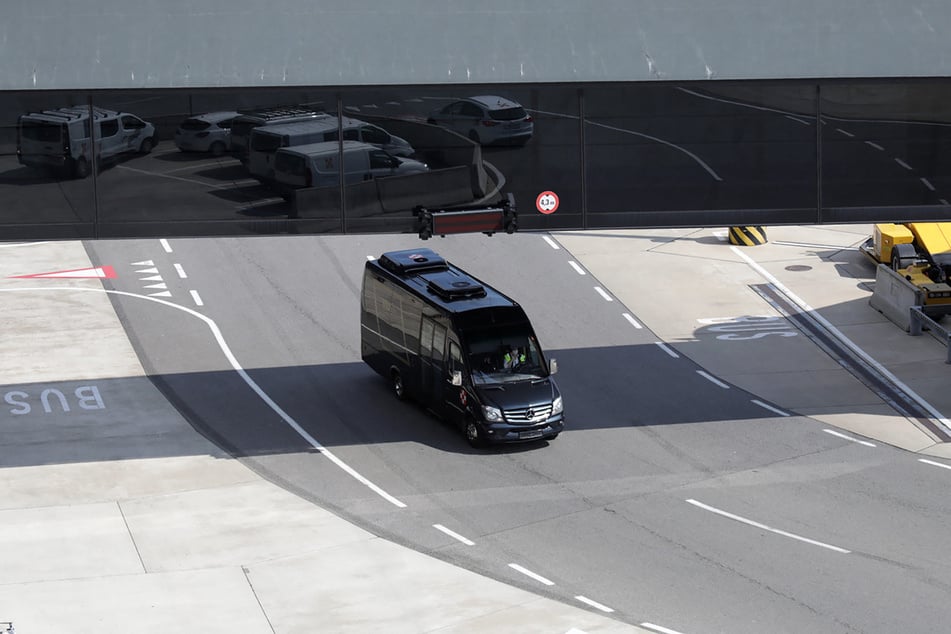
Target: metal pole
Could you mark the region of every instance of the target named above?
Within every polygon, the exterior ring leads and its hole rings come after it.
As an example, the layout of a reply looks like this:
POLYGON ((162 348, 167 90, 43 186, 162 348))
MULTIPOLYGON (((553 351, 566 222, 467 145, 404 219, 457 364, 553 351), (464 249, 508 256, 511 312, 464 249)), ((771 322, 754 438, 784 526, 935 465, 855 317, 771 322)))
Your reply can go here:
POLYGON ((578 98, 579 120, 580 164, 581 188, 580 192, 581 196, 581 202, 582 228, 587 230, 588 226, 587 222, 586 167, 585 111, 584 104, 584 93, 583 89, 578 89, 577 94, 578 98))
POLYGON ((815 91, 816 141, 816 197, 817 208, 816 223, 821 224, 823 220, 822 216, 823 204, 822 146, 822 129, 821 84, 816 83, 815 91))
POLYGON ((342 122, 343 112, 343 105, 341 93, 337 93, 336 97, 338 126, 338 169, 340 193, 340 204, 341 208, 340 217, 342 234, 347 234, 346 210, 346 183, 344 162, 343 139, 343 126, 342 122))
POLYGON ((90 94, 87 98, 91 147, 92 184, 93 190, 93 233, 94 239, 100 239, 100 229, 99 208, 100 204, 98 190, 99 158, 97 148, 97 136, 95 123, 96 121, 92 95, 90 94))

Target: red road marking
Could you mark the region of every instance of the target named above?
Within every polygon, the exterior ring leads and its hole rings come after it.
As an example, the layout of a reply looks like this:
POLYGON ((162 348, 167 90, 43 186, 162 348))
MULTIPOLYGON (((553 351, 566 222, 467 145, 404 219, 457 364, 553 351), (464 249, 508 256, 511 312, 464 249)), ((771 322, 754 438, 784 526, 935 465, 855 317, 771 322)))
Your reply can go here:
POLYGON ((101 267, 87 268, 49 272, 25 275, 13 276, 8 276, 12 278, 24 279, 29 278, 101 278, 112 279, 117 277, 113 266, 103 266, 101 267))

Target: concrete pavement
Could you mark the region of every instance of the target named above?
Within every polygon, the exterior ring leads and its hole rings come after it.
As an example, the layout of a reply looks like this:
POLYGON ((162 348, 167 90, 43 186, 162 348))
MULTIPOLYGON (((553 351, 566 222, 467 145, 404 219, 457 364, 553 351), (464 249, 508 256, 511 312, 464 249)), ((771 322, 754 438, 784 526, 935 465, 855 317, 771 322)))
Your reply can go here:
POLYGON ((783 314, 754 290, 765 285, 777 286, 798 303, 797 310, 815 320, 846 348, 857 350, 856 355, 867 355, 866 365, 904 388, 911 398, 926 404, 944 419, 951 413, 951 372, 945 345, 930 336, 911 337, 868 304, 875 283, 875 266, 856 249, 870 235, 871 225, 839 225, 835 226, 767 227, 768 243, 752 247, 728 245, 725 229, 669 229, 558 234, 557 239, 624 304, 637 307, 638 318, 664 341, 720 378, 791 411, 894 446, 934 456, 951 457, 951 447, 918 422, 904 417, 819 346, 801 345, 804 336, 788 326, 783 314))
MULTIPOLYGON (((336 632, 626 632, 647 631, 489 579, 379 538, 266 481, 197 434, 146 378, 98 279, 17 279, 10 276, 92 266, 79 242, 24 245, 0 244, 0 296, 4 330, 0 372, 0 545, 0 621, 12 620, 21 634, 84 630, 104 632, 294 632, 318 630, 336 632)), ((875 269, 854 251, 871 228, 856 226, 767 228, 768 245, 731 248, 722 229, 677 229, 554 234, 554 238, 661 339, 717 376, 780 407, 824 422, 838 430, 933 456, 951 458, 948 446, 918 422, 902 416, 819 346, 808 343, 756 289, 764 285, 777 285, 829 325, 835 336, 861 349, 877 366, 937 412, 951 413, 946 347, 931 337, 910 337, 868 305, 875 269)))

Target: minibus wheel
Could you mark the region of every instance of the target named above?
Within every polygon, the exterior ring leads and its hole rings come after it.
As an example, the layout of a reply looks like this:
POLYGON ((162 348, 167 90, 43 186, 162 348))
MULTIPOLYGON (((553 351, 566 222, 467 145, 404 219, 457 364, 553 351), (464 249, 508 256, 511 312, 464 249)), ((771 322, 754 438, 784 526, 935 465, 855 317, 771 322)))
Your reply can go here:
POLYGON ((466 438, 470 445, 475 448, 481 447, 485 444, 478 425, 473 419, 467 420, 465 430, 466 438))

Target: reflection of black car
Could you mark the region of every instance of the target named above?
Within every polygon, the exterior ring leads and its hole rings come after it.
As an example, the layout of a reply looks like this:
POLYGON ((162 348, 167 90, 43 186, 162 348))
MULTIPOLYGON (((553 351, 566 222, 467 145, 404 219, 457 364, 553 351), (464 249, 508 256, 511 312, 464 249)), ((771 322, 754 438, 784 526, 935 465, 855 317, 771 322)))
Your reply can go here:
POLYGON ((532 137, 534 125, 533 119, 520 104, 500 96, 476 96, 458 100, 430 113, 427 123, 443 126, 467 137, 477 143, 488 145, 499 143, 525 144, 532 137))

